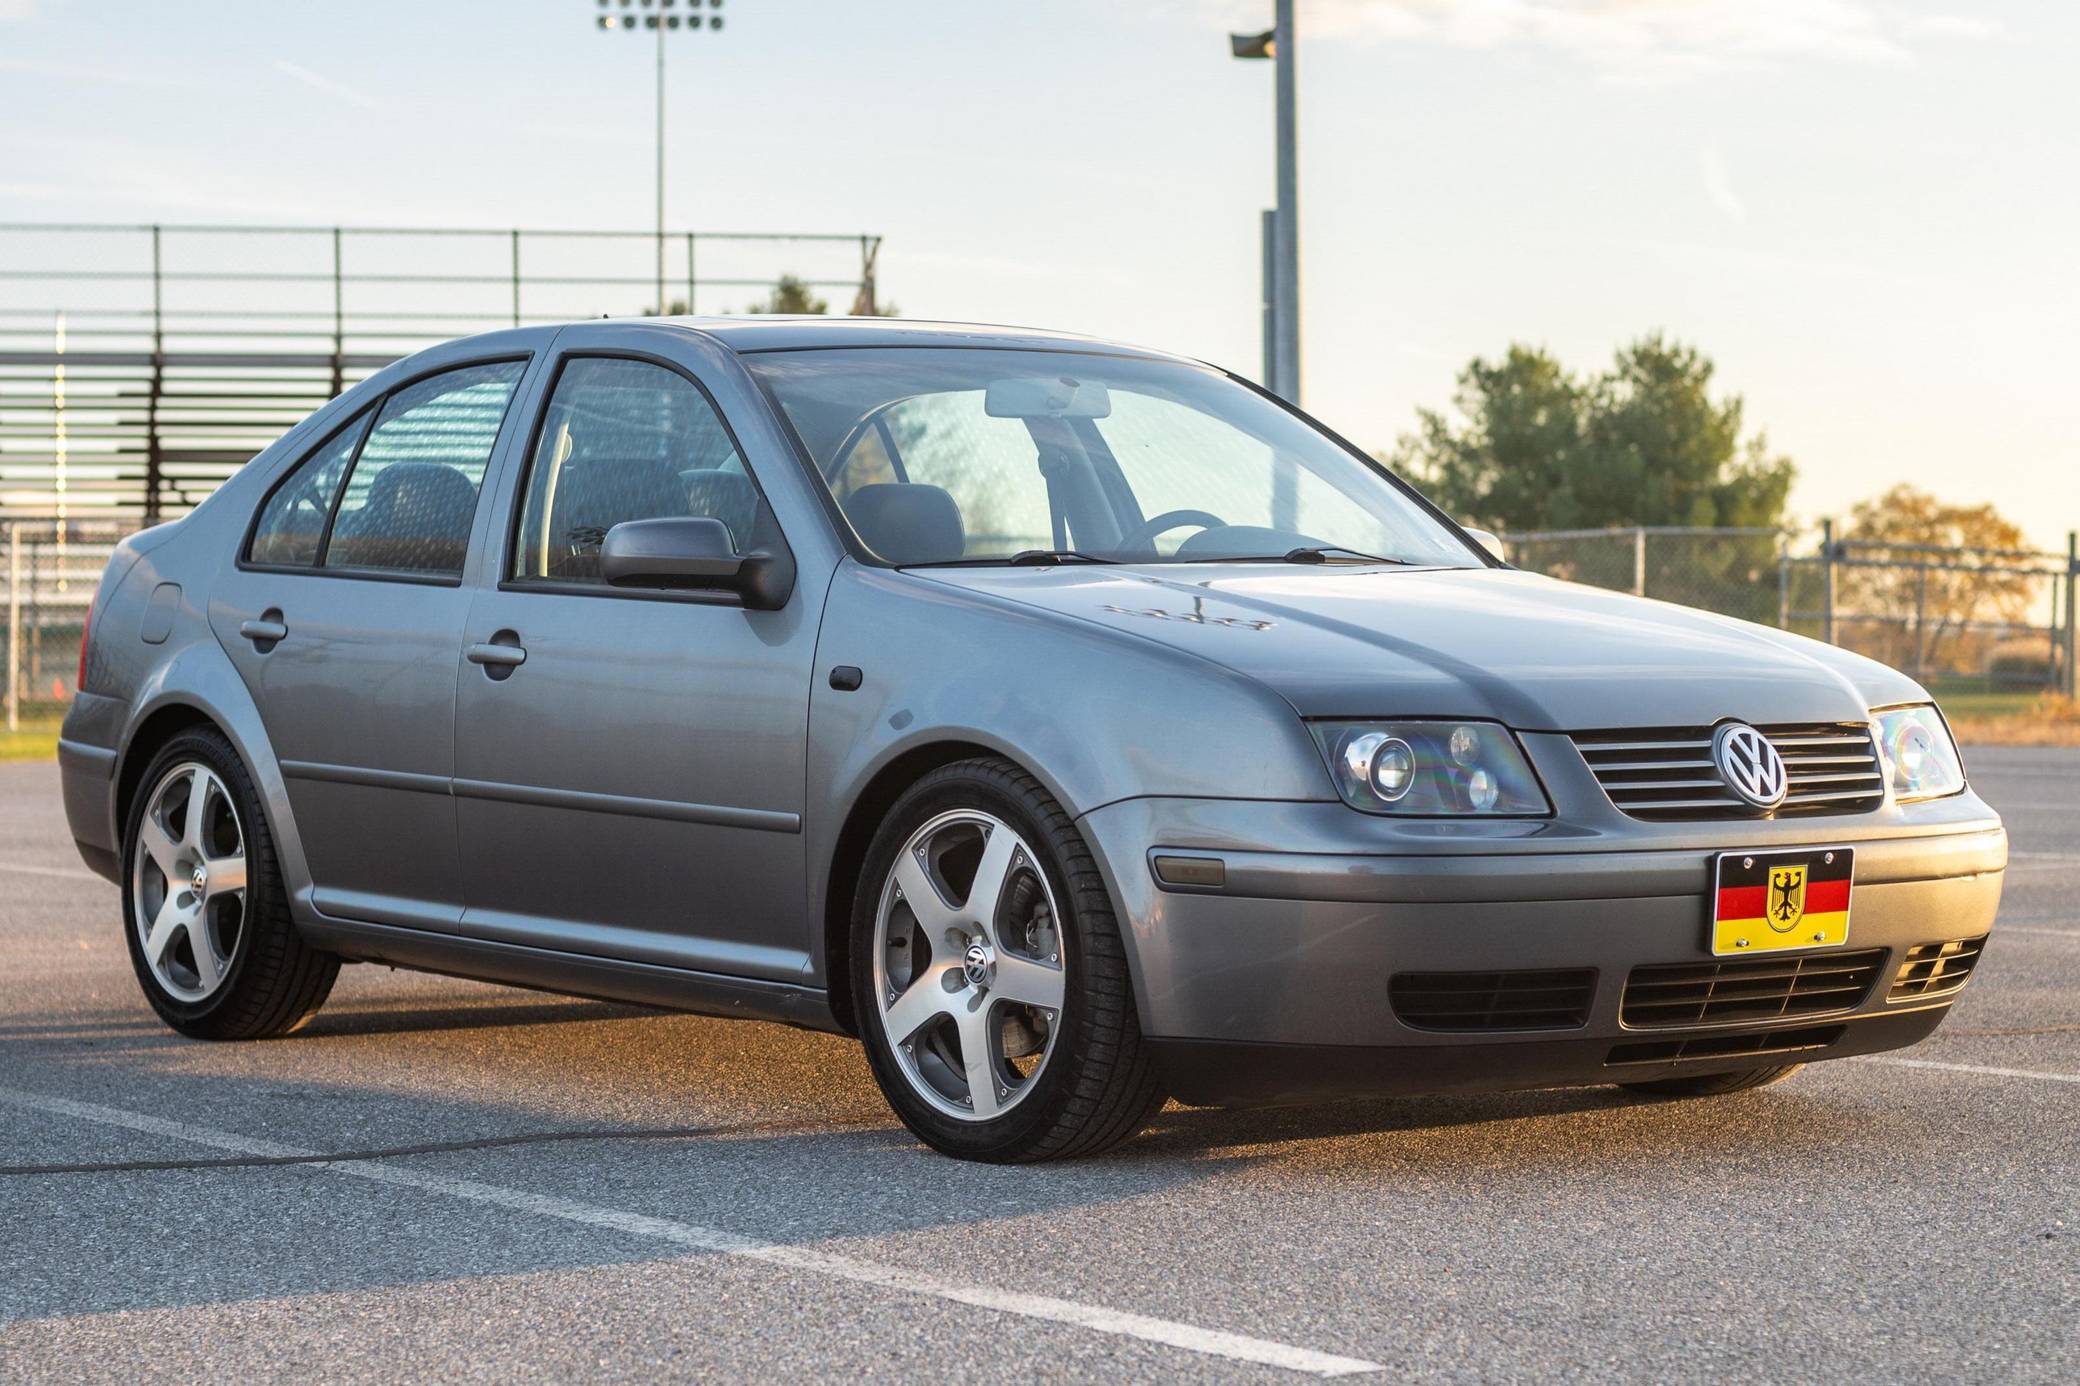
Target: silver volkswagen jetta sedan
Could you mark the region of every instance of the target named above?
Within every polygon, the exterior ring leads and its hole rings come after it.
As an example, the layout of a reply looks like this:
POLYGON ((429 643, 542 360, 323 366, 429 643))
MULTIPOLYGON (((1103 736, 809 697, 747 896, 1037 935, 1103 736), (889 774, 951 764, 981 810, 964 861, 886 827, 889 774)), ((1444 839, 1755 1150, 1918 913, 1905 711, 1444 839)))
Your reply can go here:
POLYGON ((1968 787, 1947 727, 1922 687, 1867 659, 1768 628, 1513 571, 1400 480, 1306 417, 1220 370, 1155 352, 1042 332, 877 321, 684 319, 585 323, 472 337, 392 365, 295 427, 188 516, 125 541, 104 576, 61 749, 66 810, 84 859, 124 888, 122 929, 150 1004, 181 1033, 230 1040, 292 1032, 320 1007, 342 961, 366 961, 856 1034, 900 1119, 938 1150, 993 1161, 1089 1154, 1130 1136, 1169 1094, 1196 1104, 1609 1082, 1662 1096, 1733 1092, 1819 1060, 1909 1045, 1939 1025, 1990 933, 2007 858, 2001 821, 1968 787))

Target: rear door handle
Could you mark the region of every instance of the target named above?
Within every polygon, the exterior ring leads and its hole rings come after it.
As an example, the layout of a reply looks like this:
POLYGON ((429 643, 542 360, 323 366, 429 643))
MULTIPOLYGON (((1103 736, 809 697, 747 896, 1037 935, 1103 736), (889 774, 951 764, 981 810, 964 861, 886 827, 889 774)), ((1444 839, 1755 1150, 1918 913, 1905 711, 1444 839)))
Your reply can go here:
POLYGON ((258 618, 241 621, 238 628, 240 635, 254 643, 261 653, 266 653, 277 643, 286 638, 288 632, 279 610, 271 609, 258 618))

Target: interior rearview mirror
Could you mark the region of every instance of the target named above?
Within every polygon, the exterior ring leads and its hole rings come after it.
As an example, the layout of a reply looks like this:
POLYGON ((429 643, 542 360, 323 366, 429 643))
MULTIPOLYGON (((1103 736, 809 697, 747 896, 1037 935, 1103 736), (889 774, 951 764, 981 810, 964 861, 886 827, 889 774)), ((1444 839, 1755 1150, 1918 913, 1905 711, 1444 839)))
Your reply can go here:
POLYGON ((737 592, 747 609, 772 610, 784 605, 793 585, 794 565, 787 551, 738 554, 728 527, 717 518, 688 516, 625 521, 608 529, 600 549, 601 572, 608 584, 618 587, 737 592))
POLYGON ((1101 382, 1090 382, 1062 377, 1005 378, 990 382, 985 391, 985 412, 989 417, 1018 418, 1103 419, 1110 415, 1109 389, 1101 382))

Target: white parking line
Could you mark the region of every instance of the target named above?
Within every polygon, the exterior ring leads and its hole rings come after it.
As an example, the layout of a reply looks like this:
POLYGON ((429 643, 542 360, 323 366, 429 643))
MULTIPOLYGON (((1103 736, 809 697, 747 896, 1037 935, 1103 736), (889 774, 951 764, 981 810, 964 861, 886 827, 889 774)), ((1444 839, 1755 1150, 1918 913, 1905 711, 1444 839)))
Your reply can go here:
MULTIPOLYGON (((799 1247, 761 1241, 716 1229, 488 1184, 369 1162, 312 1165, 313 1169, 492 1206, 874 1286, 1166 1345, 1202 1354, 1326 1377, 1383 1371, 1382 1365, 1275 1342, 1066 1300, 955 1282, 917 1271, 799 1247)), ((0 1099, 34 1110, 255 1156, 298 1157, 315 1153, 267 1141, 114 1108, 0 1087, 0 1099)))
POLYGON ((2029 1079, 2057 1083, 2080 1084, 2080 1074, 2066 1074, 1988 1066, 1951 1063, 1928 1060, 1874 1056, 1865 1058, 1865 1062, 1895 1066, 1975 1075, 2029 1079))
POLYGON ((2042 928, 1996 923, 1996 932, 2002 934, 2019 934, 2068 938, 2080 938, 2080 930, 2049 928, 2042 928))

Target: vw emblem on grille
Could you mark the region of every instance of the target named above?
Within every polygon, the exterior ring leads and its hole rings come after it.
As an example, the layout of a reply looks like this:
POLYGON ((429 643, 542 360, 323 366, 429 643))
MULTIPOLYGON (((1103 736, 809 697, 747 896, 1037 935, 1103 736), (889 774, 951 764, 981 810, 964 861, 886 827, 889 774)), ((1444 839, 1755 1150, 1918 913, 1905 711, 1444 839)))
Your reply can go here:
POLYGON ((1744 723, 1730 722, 1718 727, 1713 736, 1712 753, 1714 763, 1724 781, 1742 801, 1759 810, 1773 809, 1783 802, 1787 791, 1787 771, 1780 754, 1760 731, 1744 723))

